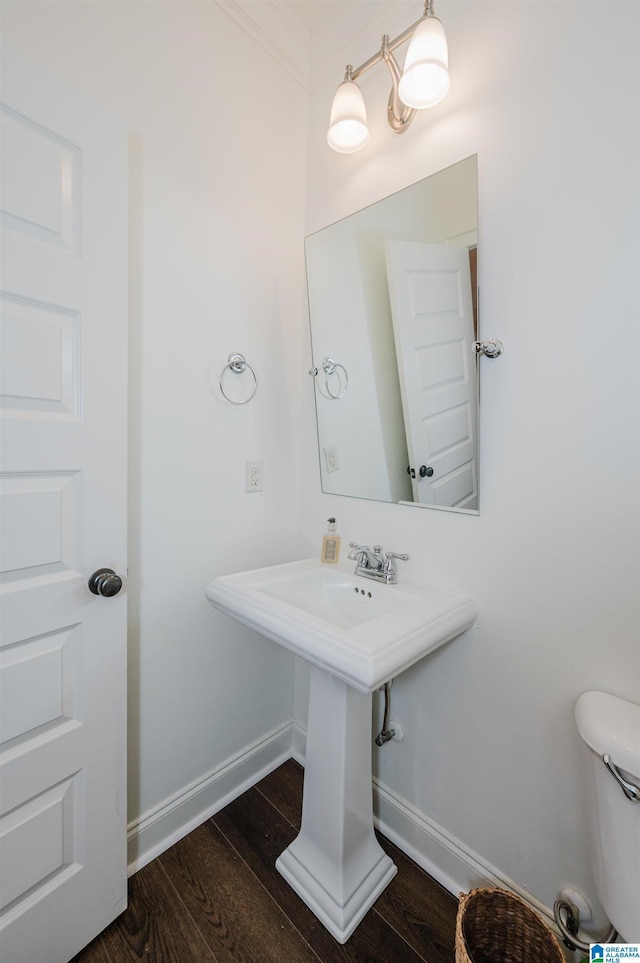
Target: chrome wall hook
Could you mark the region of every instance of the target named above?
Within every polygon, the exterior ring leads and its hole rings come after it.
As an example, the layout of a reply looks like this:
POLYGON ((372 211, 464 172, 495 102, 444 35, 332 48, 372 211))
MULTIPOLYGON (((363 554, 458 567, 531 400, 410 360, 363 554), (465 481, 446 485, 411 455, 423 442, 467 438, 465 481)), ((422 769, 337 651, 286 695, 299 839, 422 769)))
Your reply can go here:
POLYGON ((504 350, 504 346, 502 341, 498 339, 493 339, 486 341, 475 341, 472 346, 476 355, 483 354, 489 358, 495 358, 500 356, 504 350))

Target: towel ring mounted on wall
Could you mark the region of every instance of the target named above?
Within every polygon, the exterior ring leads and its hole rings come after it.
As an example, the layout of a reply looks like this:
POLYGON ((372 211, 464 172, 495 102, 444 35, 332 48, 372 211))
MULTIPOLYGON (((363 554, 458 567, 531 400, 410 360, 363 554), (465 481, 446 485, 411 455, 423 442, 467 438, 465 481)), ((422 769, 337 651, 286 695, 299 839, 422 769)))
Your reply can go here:
POLYGON ((255 395, 257 388, 257 378, 254 370, 242 354, 236 352, 229 355, 227 363, 223 368, 219 377, 219 384, 220 390, 224 398, 230 403, 236 405, 243 405, 249 402, 255 395), (229 397, 225 391, 224 386, 224 377, 228 369, 237 375, 243 373, 248 369, 252 376, 254 383, 251 392, 247 398, 241 401, 237 401, 229 397))
MULTIPOLYGON (((327 356, 322 360, 322 367, 325 374, 325 386, 328 396, 333 400, 340 400, 346 393, 349 382, 348 374, 345 367, 327 356), (336 374, 338 393, 334 393, 331 389, 329 382, 329 377, 336 374), (340 368, 343 373, 343 379, 336 370, 340 368)), ((318 373, 318 368, 314 366, 308 372, 315 377, 318 373)))

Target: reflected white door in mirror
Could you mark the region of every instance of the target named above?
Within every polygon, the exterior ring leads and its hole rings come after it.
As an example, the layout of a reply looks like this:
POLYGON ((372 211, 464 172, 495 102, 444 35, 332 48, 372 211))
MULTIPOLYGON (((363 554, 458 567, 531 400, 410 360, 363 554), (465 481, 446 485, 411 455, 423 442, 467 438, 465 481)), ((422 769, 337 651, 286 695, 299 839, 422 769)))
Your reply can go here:
POLYGON ((472 510, 478 509, 476 366, 473 352, 474 326, 469 257, 466 249, 455 246, 417 242, 388 241, 385 246, 389 291, 402 403, 410 467, 428 458, 425 472, 412 475, 413 499, 415 503, 472 510))
POLYGON ((314 379, 322 490, 327 493, 473 513, 478 513, 478 355, 474 348, 478 335, 477 286, 478 221, 477 210, 477 156, 472 156, 309 236, 305 242, 313 363, 320 370, 323 358, 338 359, 349 375, 348 391, 341 394, 334 376, 327 392, 322 375, 314 379))
POLYGON ((216 578, 205 588, 210 605, 289 649, 312 664, 301 832, 279 858, 275 866, 338 942, 344 943, 395 874, 397 868, 377 843, 373 829, 371 756, 372 748, 371 709, 372 692, 443 644, 461 634, 473 624, 477 613, 470 599, 440 589, 408 583, 387 584, 355 575, 352 562, 339 562, 328 569, 316 558, 216 578))

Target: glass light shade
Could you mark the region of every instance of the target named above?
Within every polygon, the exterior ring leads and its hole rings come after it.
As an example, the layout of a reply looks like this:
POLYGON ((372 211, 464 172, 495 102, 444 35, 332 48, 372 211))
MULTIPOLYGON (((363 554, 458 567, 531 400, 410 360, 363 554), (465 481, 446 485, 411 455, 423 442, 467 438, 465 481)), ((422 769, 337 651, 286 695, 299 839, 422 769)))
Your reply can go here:
POLYGON ((433 16, 427 16, 419 23, 411 39, 406 56, 403 74, 399 84, 398 93, 403 103, 412 108, 421 109, 435 105, 445 97, 449 88, 448 59, 448 50, 446 37, 443 26, 439 19, 433 16))
POLYGON ((346 153, 354 152, 365 146, 369 139, 366 112, 363 96, 355 81, 348 80, 339 85, 334 98, 331 111, 330 123, 327 140, 331 148, 339 152, 346 153))

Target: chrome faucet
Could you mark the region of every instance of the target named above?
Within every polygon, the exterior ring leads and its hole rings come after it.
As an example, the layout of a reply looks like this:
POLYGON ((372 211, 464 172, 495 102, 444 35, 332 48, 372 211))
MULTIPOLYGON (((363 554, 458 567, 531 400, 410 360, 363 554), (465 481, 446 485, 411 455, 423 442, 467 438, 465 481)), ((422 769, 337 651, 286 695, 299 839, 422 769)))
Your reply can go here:
POLYGON ((374 545, 372 550, 367 546, 363 546, 353 542, 349 542, 349 546, 352 550, 347 557, 356 561, 355 574, 389 584, 397 584, 397 574, 395 564, 395 559, 408 560, 409 555, 390 552, 383 553, 381 545, 374 545))

